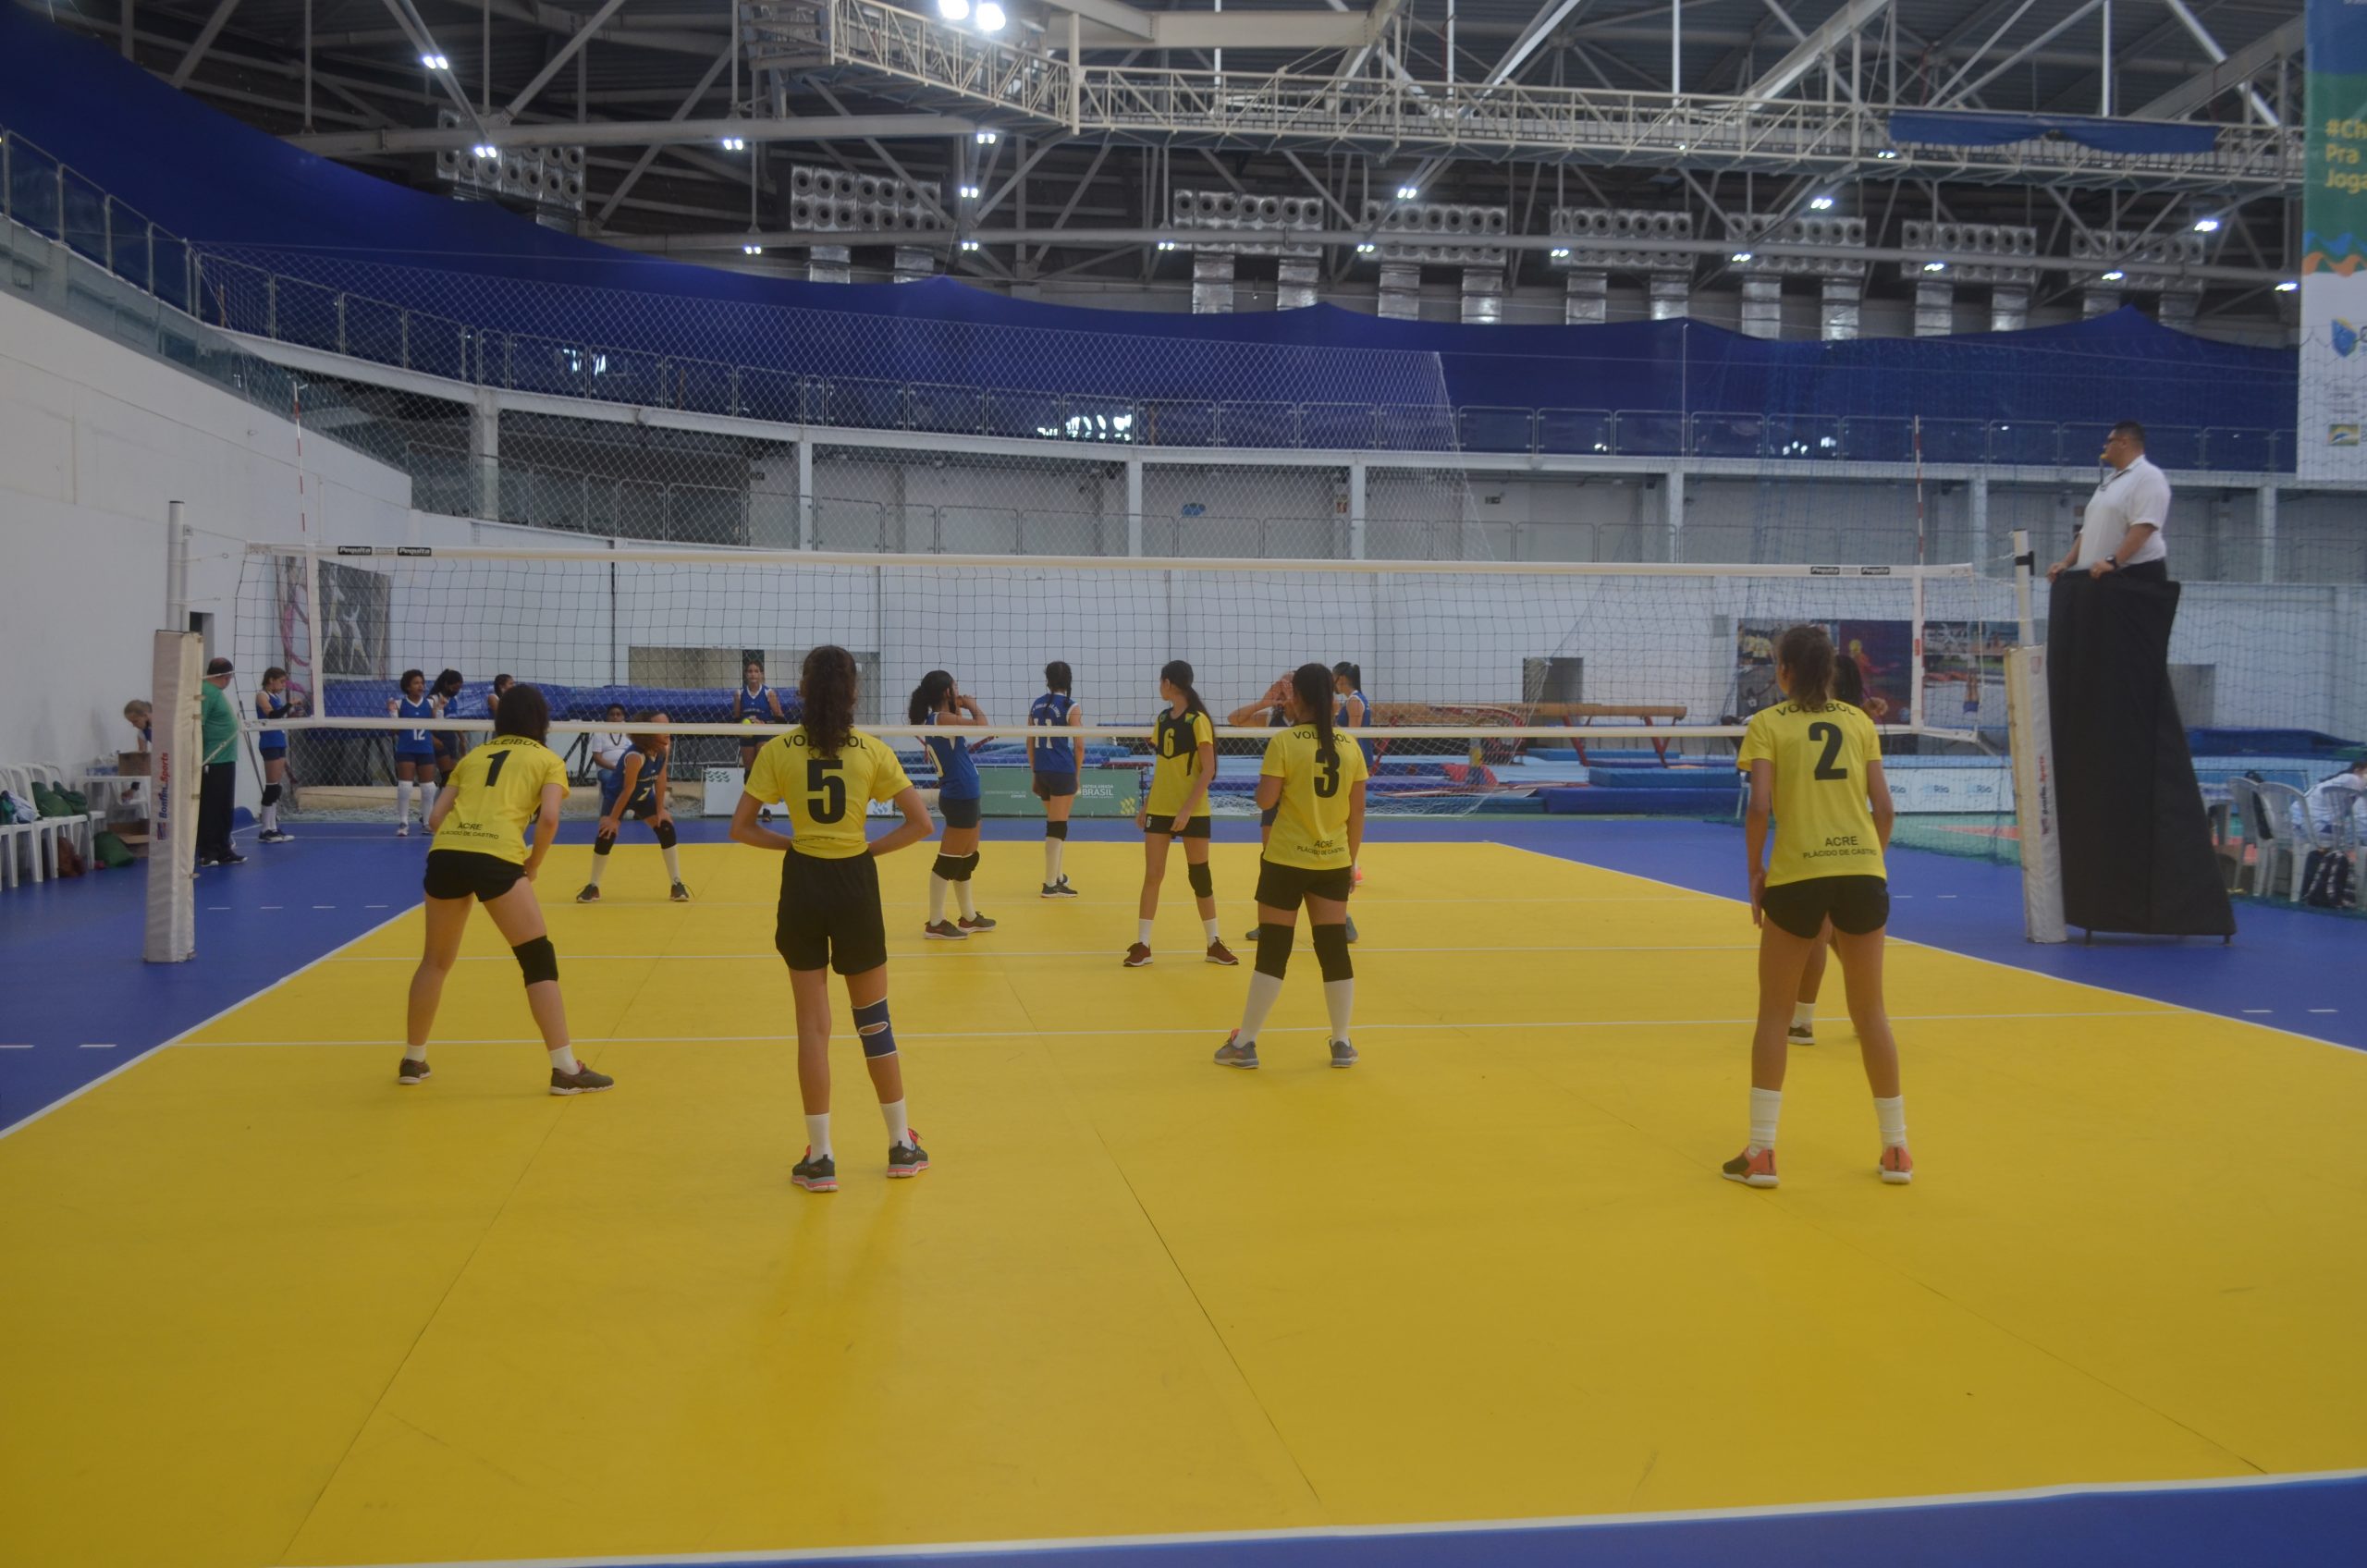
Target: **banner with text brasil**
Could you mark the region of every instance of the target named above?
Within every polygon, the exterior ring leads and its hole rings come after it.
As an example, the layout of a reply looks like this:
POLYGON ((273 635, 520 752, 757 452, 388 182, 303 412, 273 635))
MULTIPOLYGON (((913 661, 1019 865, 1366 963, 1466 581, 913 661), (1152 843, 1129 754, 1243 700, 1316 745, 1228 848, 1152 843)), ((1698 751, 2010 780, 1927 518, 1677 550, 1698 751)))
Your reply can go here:
POLYGON ((2301 271, 2301 336, 2297 438, 2298 473, 2302 478, 2367 478, 2367 449, 2361 443, 2367 421, 2367 0, 2307 0, 2307 98, 2309 125, 2301 271))

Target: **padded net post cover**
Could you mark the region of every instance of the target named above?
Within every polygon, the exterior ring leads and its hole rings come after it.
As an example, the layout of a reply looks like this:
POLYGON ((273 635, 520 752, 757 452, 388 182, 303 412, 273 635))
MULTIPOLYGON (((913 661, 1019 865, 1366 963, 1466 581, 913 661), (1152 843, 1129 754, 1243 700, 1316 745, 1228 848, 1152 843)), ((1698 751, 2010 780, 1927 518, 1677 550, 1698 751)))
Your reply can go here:
POLYGON ((2236 929, 2183 728, 2169 684, 2167 654, 2180 585, 2066 572, 2054 586, 2050 600, 2048 686, 2056 763, 2065 917, 2068 925, 2084 930, 2152 935, 2228 936, 2236 929))

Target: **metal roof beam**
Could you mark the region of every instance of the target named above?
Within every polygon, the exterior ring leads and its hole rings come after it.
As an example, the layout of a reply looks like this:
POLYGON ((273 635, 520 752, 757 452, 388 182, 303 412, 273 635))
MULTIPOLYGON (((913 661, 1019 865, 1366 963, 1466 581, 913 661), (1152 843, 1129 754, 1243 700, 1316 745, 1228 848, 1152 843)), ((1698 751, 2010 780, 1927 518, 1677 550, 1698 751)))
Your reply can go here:
POLYGON ((1828 55, 1890 7, 1891 0, 1846 0, 1843 6, 1805 38, 1777 64, 1737 95, 1748 100, 1777 97, 1817 67, 1828 55))
POLYGON ((972 134, 978 127, 967 117, 918 114, 838 116, 724 118, 490 126, 479 130, 465 127, 398 129, 379 131, 324 133, 286 138, 291 145, 333 158, 396 152, 434 152, 487 143, 498 147, 562 144, 606 147, 663 145, 718 141, 727 135, 755 142, 808 142, 874 138, 926 138, 972 134))
MULTIPOLYGON (((2131 117, 2155 119, 2185 119, 2221 94, 2250 80, 2276 61, 2301 53, 2306 43, 2305 18, 2297 16, 2252 43, 2230 54, 2221 54, 2210 70, 2197 76, 2134 110, 2131 117)), ((2272 116, 2269 123, 2280 123, 2272 116)))
POLYGON ((503 109, 499 117, 506 122, 512 122, 555 76, 583 49, 602 25, 622 6, 626 0, 605 0, 605 4, 575 31, 503 109))
MULTIPOLYGON (((604 224, 651 166, 661 148, 654 143, 645 148, 596 214, 595 222, 604 224)), ((730 60, 729 48, 713 60, 705 73, 669 117, 670 122, 684 121, 710 90, 730 60)))
POLYGON ((178 90, 186 86, 190 78, 205 56, 239 4, 239 0, 220 0, 169 79, 170 86, 178 90))

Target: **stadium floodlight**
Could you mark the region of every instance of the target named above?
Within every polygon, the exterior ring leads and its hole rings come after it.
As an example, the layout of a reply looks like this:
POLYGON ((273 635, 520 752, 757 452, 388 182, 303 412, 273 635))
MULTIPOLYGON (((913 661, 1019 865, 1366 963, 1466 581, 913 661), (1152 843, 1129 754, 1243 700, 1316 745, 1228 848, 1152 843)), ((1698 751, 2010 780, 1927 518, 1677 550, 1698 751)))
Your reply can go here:
POLYGON ((1875 155, 1878 159, 1887 161, 1895 160, 1899 155, 1895 149, 1884 148, 1877 151, 1875 155))
POLYGON ((1943 261, 1931 261, 1923 263, 1922 270, 1928 274, 1941 273, 1945 271, 1947 263, 1943 261))
POLYGON ((478 143, 472 148, 472 155, 480 159, 487 159, 498 157, 499 149, 493 143, 478 143))
POLYGON ((1561 260, 1568 259, 1572 253, 1569 248, 1564 247, 1555 247, 1549 252, 1551 259, 1561 260))
POLYGON ((980 248, 980 242, 975 239, 963 239, 959 243, 960 250, 966 251, 977 251, 980 248))
POLYGON ((433 71, 441 71, 449 69, 449 61, 448 56, 439 53, 430 53, 420 55, 420 62, 424 68, 433 71))
POLYGON ((2104 272, 2101 276, 2102 281, 2115 283, 2123 281, 2126 276, 2125 272, 2119 269, 2115 269, 2104 272))
POLYGON ((963 184, 957 188, 959 199, 972 201, 978 200, 982 194, 982 188, 974 184, 963 184))
POLYGON ((1369 255, 1376 252, 1378 247, 1373 242, 1365 241, 1356 243, 1355 252, 1360 255, 1369 255))
POLYGON ((743 244, 742 249, 743 254, 754 256, 764 254, 764 247, 760 243, 749 242, 743 244))
POLYGON ((1156 249, 1160 251, 1171 251, 1177 247, 1172 239, 1160 239, 1156 242, 1156 249))
POLYGON ((2221 219, 2215 216, 2207 215, 2197 218, 2191 227, 2195 232, 2209 234, 2217 232, 2223 225, 2221 219))
POLYGON ((744 151, 746 146, 745 139, 737 135, 721 137, 720 143, 723 150, 730 152, 738 152, 744 151))
POLYGON ((996 145, 999 141, 999 132, 993 129, 980 129, 975 133, 974 140, 976 145, 987 146, 996 145))
POLYGON ((1395 196, 1398 202, 1410 202, 1418 199, 1420 193, 1418 186, 1411 184, 1404 184, 1396 188, 1395 196))
POLYGON ((961 22, 970 16, 970 0, 938 0, 937 6, 938 13, 942 19, 950 22, 961 22))
POLYGON ((1007 18, 1003 7, 994 0, 981 0, 975 8, 976 24, 981 31, 990 33, 1001 31, 1006 25, 1007 18))
POLYGON ((1747 263, 1754 260, 1754 253, 1748 251, 1741 251, 1733 253, 1730 258, 1731 262, 1737 263, 1747 263))
POLYGON ((2278 282, 2275 287, 2275 291, 2281 293, 2291 293, 2297 291, 2300 286, 2297 281, 2288 279, 2278 282))
POLYGON ((1832 210, 1835 205, 1835 199, 1828 194, 1820 194, 1810 199, 1808 205, 1811 211, 1823 212, 1832 210))

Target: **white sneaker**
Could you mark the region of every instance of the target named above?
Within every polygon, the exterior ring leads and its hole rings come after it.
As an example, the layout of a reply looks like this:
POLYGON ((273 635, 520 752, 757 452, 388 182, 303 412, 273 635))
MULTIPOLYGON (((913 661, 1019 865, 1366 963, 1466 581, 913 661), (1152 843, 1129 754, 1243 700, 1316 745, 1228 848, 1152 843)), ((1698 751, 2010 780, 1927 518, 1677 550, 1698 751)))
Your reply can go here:
POLYGON ((406 820, 399 823, 396 830, 396 836, 399 838, 406 838, 410 836, 410 823, 406 820))

